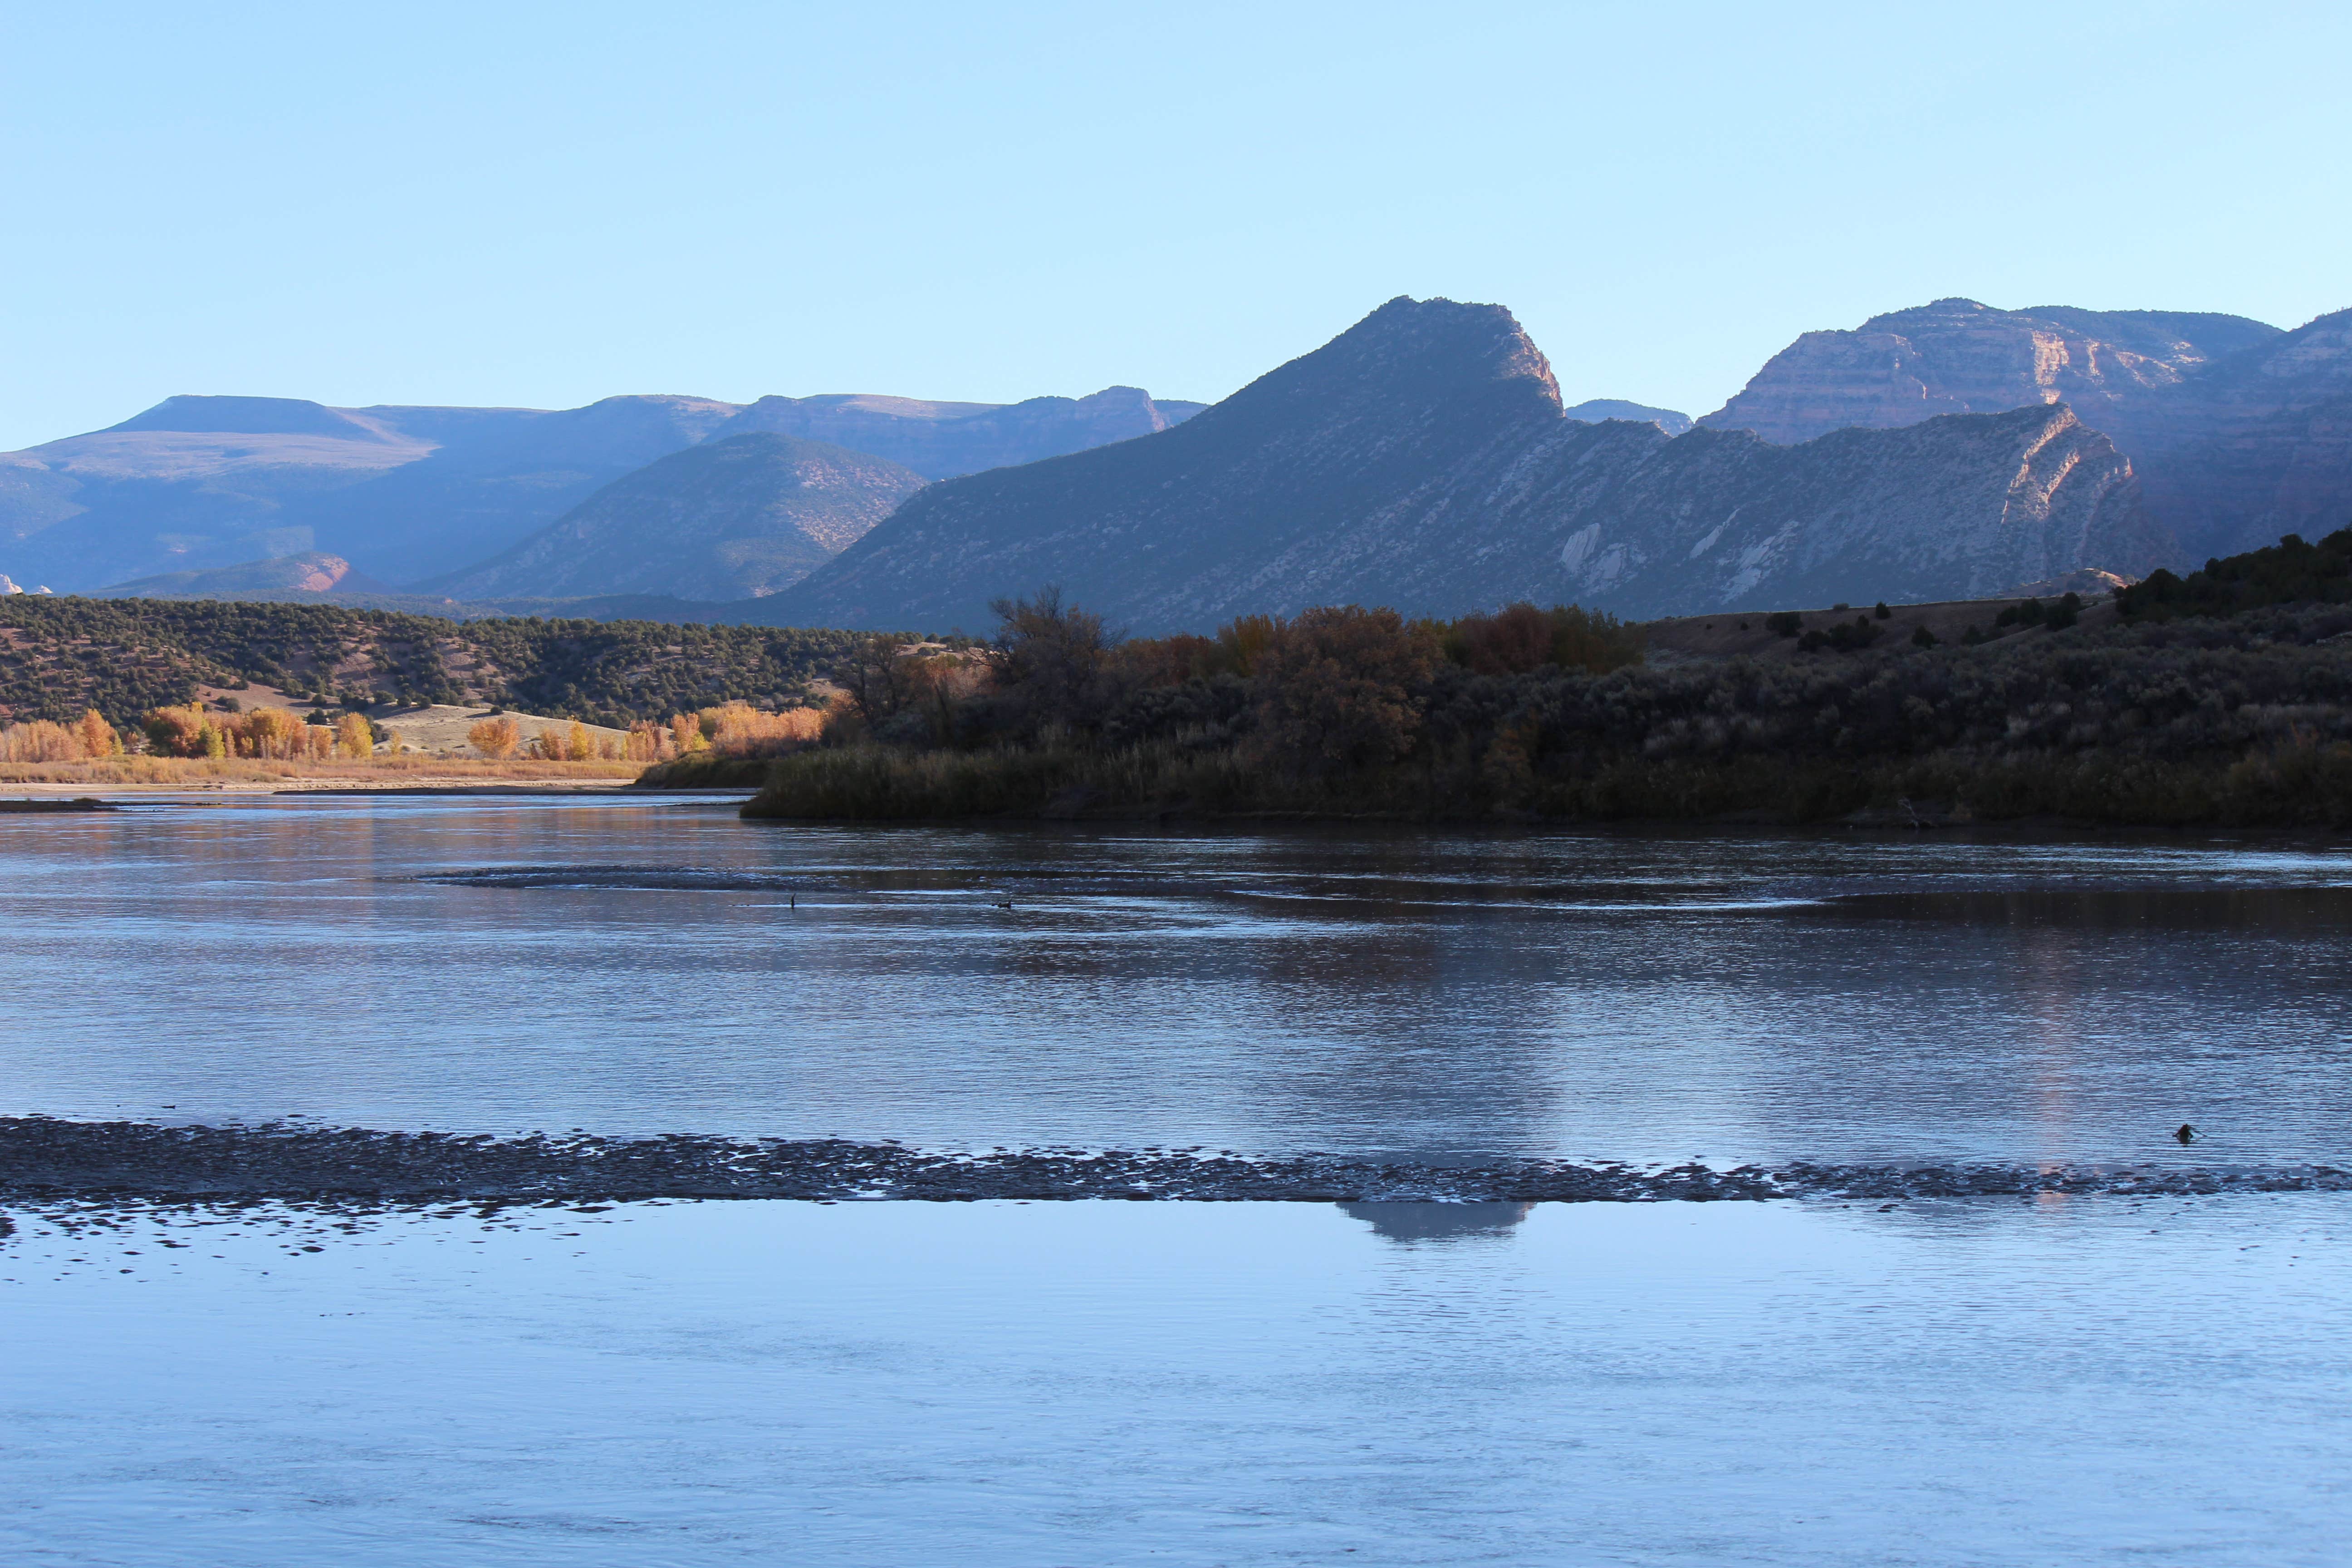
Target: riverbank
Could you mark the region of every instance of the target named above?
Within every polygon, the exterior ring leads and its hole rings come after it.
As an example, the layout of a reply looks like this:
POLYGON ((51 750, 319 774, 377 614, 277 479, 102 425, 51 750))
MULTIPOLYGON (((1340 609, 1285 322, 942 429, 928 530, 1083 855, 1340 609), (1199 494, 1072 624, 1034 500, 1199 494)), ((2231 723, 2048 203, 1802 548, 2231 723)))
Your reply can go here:
POLYGON ((614 762, 551 762, 523 759, 499 761, 425 756, 329 762, 195 758, 142 755, 84 762, 0 764, 0 789, 29 795, 90 791, 277 790, 294 784, 308 789, 462 788, 491 784, 543 787, 617 787, 635 782, 644 764, 614 762))
POLYGON ((1544 615, 1525 609, 1446 632, 1463 649, 1391 615, 1344 607, 1272 625, 1255 653, 1238 623, 1215 644, 1133 643, 1067 651, 1096 630, 1073 611, 1029 639, 1054 645, 1034 676, 1010 653, 993 689, 827 732, 824 745, 774 761, 746 817, 825 820, 1266 818, 1454 822, 1751 822, 1803 826, 1872 816, 1918 826, 2042 817, 2105 826, 2352 826, 2352 608, 2334 604, 2261 608, 2225 618, 2081 616, 2065 604, 2031 621, 2013 619, 1973 638, 1891 640, 1872 614, 1810 629, 1793 613, 1731 635, 1787 645, 1771 659, 1744 649, 1639 665, 1541 657, 1544 615), (1519 658, 1502 640, 1514 615, 1528 624, 1519 658))

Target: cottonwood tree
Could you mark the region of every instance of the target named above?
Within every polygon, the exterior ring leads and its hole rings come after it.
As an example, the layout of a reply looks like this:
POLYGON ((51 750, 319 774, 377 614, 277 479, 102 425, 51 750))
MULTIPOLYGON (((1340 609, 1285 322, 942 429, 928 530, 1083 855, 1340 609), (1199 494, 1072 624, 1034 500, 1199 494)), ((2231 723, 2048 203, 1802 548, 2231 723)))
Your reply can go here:
POLYGON ((1408 624, 1393 610, 1350 605, 1309 609, 1281 624, 1255 662, 1255 722, 1253 744, 1257 758, 1303 773, 1389 763, 1409 748, 1423 719, 1420 696, 1440 658, 1435 627, 1408 624))

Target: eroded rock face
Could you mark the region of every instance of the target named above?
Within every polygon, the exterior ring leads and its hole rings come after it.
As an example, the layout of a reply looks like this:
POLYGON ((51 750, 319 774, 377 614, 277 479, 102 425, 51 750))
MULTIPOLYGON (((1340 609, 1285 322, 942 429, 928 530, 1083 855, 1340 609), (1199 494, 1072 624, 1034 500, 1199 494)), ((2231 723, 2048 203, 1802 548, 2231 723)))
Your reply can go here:
POLYGON ((1771 359, 1724 408, 1699 420, 1706 426, 1750 429, 1769 442, 1794 445, 1846 427, 1891 428, 1953 413, 1995 413, 2027 405, 2065 403, 2094 427, 2107 428, 2105 416, 2119 404, 2179 385, 2200 368, 2279 335, 2276 329, 2239 316, 2155 311, 2095 312, 2058 306, 2003 311, 1962 298, 1874 317, 1856 330, 1808 332, 1771 359))
POLYGON ((1590 495, 1530 498, 1562 538, 1552 596, 1643 616, 1883 600, 1916 602, 1980 596, 2094 566, 2137 577, 2170 554, 2172 542, 2148 519, 2131 465, 2110 441, 2062 405, 2021 408, 2000 415, 1949 415, 1895 430, 1847 429, 1794 447, 1773 446, 1748 432, 1701 430, 1659 446, 1590 495))
POLYGON ((1580 603, 1641 616, 1976 595, 2090 566, 2137 575, 2171 548, 2147 520, 2129 461, 2062 405, 1940 417, 1895 429, 1847 429, 1797 446, 1774 445, 1743 430, 1701 429, 1673 437, 1654 421, 1567 418, 1545 357, 1501 307, 1402 300, 1175 429, 1066 458, 935 484, 761 616, 775 624, 977 629, 990 624, 989 599, 1053 584, 1134 632, 1206 631, 1232 616, 1350 601, 1446 616, 1522 599, 1580 603))

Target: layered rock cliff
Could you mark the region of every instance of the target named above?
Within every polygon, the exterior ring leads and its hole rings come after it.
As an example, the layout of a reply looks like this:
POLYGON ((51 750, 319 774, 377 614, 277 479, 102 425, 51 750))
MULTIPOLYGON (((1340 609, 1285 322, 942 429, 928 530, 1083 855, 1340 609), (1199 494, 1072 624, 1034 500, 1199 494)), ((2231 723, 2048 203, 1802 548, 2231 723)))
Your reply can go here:
POLYGON ((2288 332, 2237 316, 2158 312, 2099 312, 2056 306, 2006 312, 1959 299, 1874 318, 1853 331, 1808 332, 1768 363, 1738 396, 1700 423, 1712 427, 1749 429, 1773 443, 1802 443, 1838 428, 1903 426, 1948 412, 1985 412, 2062 403, 2113 439, 2140 475, 2150 516, 2180 542, 2173 566, 2260 547, 2292 531, 2318 535, 2352 521, 2352 312, 2336 312, 2288 332))
POLYGON ((1790 448, 1724 429, 1670 437, 1654 421, 1568 419, 1546 359, 1501 307, 1400 300, 1175 429, 1092 452, 935 485, 761 614, 779 624, 981 628, 989 599, 1051 583, 1136 631, 1204 630, 1231 616, 1349 600, 1448 616, 1517 599, 1572 601, 1640 616, 1851 599, 1956 597, 2087 566, 2141 572, 2166 546, 2142 510, 2129 463, 2062 405, 1936 420, 1913 429, 1851 430, 1790 448))
POLYGON ((2179 384, 2197 369, 2276 336, 2278 329, 2238 316, 2148 311, 2098 312, 2058 306, 2004 311, 1960 298, 1874 317, 1856 330, 1807 332, 1771 359, 1725 407, 1700 419, 1706 426, 1750 429, 1769 442, 1793 444, 1846 427, 1891 428, 1950 413, 1995 413, 2031 405, 2065 403, 2095 427, 2116 405, 2179 384))

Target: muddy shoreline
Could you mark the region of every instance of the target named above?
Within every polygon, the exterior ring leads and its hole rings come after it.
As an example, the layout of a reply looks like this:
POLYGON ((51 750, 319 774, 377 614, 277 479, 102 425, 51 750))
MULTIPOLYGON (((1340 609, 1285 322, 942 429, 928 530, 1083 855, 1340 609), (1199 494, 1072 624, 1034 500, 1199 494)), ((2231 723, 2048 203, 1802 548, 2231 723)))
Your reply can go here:
POLYGON ((1269 1160, 1201 1150, 1090 1151, 1055 1149, 952 1153, 840 1140, 747 1141, 681 1135, 643 1139, 535 1135, 509 1138, 270 1124, 190 1127, 0 1117, 0 1203, 100 1198, 195 1201, 328 1200, 389 1205, 763 1198, 918 1201, 1041 1200, 1589 1202, 1752 1201, 1795 1198, 2031 1197, 2041 1194, 2152 1195, 2352 1190, 2352 1169, 2321 1165, 2266 1167, 1788 1164, 1719 1170, 1695 1164, 1661 1168, 1528 1160, 1447 1168, 1318 1153, 1269 1160))

